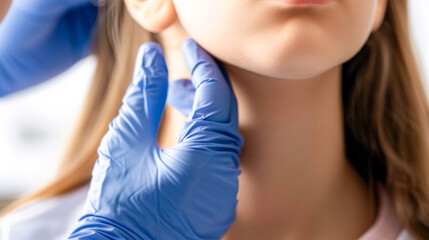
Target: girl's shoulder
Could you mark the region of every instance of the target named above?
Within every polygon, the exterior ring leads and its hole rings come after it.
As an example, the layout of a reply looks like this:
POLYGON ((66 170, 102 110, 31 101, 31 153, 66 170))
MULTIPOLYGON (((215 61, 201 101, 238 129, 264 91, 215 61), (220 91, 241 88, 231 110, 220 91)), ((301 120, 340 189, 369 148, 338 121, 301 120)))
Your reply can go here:
POLYGON ((375 222, 358 240, 376 240, 380 239, 389 240, 415 240, 403 226, 398 217, 394 208, 391 197, 385 186, 381 183, 377 182, 376 186, 377 190, 378 202, 378 210, 377 217, 375 222))
POLYGON ((73 229, 78 219, 83 213, 83 208, 89 187, 89 183, 69 193, 57 197, 35 200, 24 205, 18 208, 14 211, 0 219, 0 236, 6 240, 9 239, 19 240, 30 239, 67 239, 68 236, 73 229))

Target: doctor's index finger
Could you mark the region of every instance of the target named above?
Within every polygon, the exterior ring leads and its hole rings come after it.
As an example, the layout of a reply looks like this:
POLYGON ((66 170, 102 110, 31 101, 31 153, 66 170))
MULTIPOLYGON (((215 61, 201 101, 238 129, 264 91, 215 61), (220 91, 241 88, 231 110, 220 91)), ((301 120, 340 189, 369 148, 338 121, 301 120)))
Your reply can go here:
POLYGON ((132 81, 128 88, 122 101, 122 105, 118 115, 113 122, 112 126, 112 130, 118 132, 121 138, 130 138, 125 142, 141 143, 141 141, 146 141, 155 142, 160 121, 166 100, 168 88, 168 71, 163 52, 159 44, 152 42, 148 42, 141 45, 136 58, 135 67, 132 81))
POLYGON ((214 59, 201 47, 192 39, 190 38, 183 42, 182 47, 182 53, 187 67, 191 75, 191 79, 193 84, 196 89, 191 113, 188 117, 188 119, 198 119, 211 121, 225 123, 230 121, 231 95, 233 94, 226 80, 214 59))

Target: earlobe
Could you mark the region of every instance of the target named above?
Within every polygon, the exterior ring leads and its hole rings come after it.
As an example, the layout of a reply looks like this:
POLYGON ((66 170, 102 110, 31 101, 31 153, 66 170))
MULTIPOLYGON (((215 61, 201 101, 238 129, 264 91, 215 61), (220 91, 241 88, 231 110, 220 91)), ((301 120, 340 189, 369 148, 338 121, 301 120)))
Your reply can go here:
POLYGON ((177 16, 175 8, 172 0, 124 0, 126 4, 128 10, 133 19, 141 25, 145 29, 150 32, 158 33, 164 30, 173 24, 177 20, 177 16))
POLYGON ((372 32, 373 32, 377 31, 382 24, 384 20, 386 12, 387 4, 388 4, 388 0, 376 0, 378 1, 377 6, 376 15, 374 21, 373 27, 372 28, 372 32))

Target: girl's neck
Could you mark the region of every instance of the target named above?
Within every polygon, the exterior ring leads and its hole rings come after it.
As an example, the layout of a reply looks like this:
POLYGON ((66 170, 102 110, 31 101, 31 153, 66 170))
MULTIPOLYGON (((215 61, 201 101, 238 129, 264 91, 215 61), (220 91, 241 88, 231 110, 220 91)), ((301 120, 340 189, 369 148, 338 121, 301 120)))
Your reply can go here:
MULTIPOLYGON (((240 131, 244 138, 245 143, 242 150, 240 183, 238 197, 237 218, 225 237, 229 239, 273 239, 277 238, 298 239, 357 239, 374 223, 377 210, 375 200, 371 198, 366 184, 353 168, 345 156, 345 148, 341 94, 341 66, 336 67, 318 76, 308 79, 291 80, 270 78, 227 64, 223 64, 228 73, 238 101, 240 131)), ((179 38, 170 36, 162 38, 171 80, 189 76, 181 55, 179 38), (169 42, 165 39, 175 39, 176 42, 169 42)), ((180 114, 172 108, 166 107, 167 111, 162 139, 164 148, 173 146, 177 141, 178 133, 184 116, 177 118, 180 114)))
MULTIPOLYGON (((247 228, 257 229, 261 232, 275 232, 272 239, 280 238, 287 239, 357 239, 374 223, 376 215, 374 200, 369 199, 368 187, 351 165, 345 155, 345 147, 343 117, 341 94, 341 65, 313 78, 294 80, 269 78, 226 64, 225 68, 229 74, 238 102, 240 130, 244 137, 245 141, 241 157, 240 191, 238 197, 240 203, 237 207, 238 214, 242 213, 241 224, 238 220, 231 229, 231 236, 242 231, 246 227, 240 225, 248 224, 247 228)), ((256 231, 245 238, 254 238, 256 231)))

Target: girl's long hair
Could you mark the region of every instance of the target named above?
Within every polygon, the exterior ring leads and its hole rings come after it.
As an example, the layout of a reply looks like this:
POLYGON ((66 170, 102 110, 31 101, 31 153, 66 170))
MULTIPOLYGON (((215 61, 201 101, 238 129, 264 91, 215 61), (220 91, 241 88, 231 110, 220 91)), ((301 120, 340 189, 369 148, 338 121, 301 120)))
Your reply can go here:
MULTIPOLYGON (((380 28, 370 36, 366 44, 357 55, 343 65, 343 77, 342 86, 344 113, 346 148, 347 157, 355 168, 365 178, 374 193, 374 183, 378 181, 384 184, 392 197, 395 209, 404 227, 417 239, 429 239, 429 190, 428 186, 429 150, 429 113, 427 96, 419 72, 410 40, 406 0, 388 1, 385 18, 380 28)), ((64 156, 56 178, 47 186, 30 195, 19 200, 10 206, 3 214, 7 213, 21 205, 34 199, 58 196, 69 192, 81 186, 89 183, 93 166, 97 158, 97 149, 102 138, 108 129, 108 125, 117 114, 120 107, 122 98, 132 78, 132 72, 137 51, 141 44, 148 41, 157 41, 156 35, 145 31, 129 16, 122 1, 105 1, 105 5, 100 8, 98 35, 94 50, 98 60, 97 70, 81 115, 68 149, 64 156)), ((159 130, 162 131, 163 121, 159 130)))

